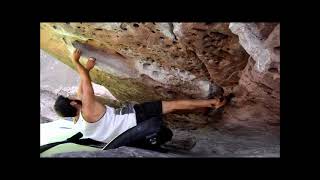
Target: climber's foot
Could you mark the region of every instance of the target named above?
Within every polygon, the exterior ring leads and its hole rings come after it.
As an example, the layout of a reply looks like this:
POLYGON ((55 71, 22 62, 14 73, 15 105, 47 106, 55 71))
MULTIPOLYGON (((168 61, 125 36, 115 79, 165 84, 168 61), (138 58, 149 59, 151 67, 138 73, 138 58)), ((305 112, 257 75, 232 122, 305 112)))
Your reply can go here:
POLYGON ((89 57, 87 62, 86 65, 86 69, 90 71, 95 65, 96 64, 95 60, 96 62, 96 59, 92 57, 89 57))

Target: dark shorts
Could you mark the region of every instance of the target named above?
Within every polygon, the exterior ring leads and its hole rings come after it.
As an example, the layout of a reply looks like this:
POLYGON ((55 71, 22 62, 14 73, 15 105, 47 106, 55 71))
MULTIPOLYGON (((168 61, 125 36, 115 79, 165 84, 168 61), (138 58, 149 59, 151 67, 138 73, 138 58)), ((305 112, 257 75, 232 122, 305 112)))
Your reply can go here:
POLYGON ((136 111, 136 116, 137 124, 138 124, 151 118, 156 117, 161 121, 162 121, 162 101, 150 101, 152 102, 147 102, 139 104, 134 105, 135 113, 136 111))

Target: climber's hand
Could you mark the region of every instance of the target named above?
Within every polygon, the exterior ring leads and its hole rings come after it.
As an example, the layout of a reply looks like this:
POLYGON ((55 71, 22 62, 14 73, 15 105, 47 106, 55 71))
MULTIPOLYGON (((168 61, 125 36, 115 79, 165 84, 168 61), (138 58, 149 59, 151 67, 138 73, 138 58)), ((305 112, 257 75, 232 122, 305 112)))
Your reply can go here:
POLYGON ((73 53, 73 61, 75 62, 79 62, 80 57, 81 55, 81 51, 79 49, 75 49, 75 51, 73 53))
POLYGON ((88 60, 86 64, 86 69, 90 71, 94 66, 95 66, 96 62, 95 63, 96 59, 92 57, 88 58, 88 60))
POLYGON ((220 101, 219 99, 212 99, 210 103, 211 107, 217 109, 225 105, 227 101, 226 100, 224 97, 223 100, 220 101))
POLYGON ((217 109, 225 105, 227 101, 226 98, 222 98, 224 99, 222 101, 218 100, 218 102, 215 106, 216 110, 217 109))

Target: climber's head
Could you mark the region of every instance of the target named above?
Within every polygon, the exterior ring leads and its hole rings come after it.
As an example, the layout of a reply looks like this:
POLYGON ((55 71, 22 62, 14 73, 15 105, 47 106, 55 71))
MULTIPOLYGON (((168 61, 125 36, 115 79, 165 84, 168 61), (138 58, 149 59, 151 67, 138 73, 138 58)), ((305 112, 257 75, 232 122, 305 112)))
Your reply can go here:
POLYGON ((58 115, 62 116, 63 117, 74 117, 78 115, 80 111, 81 107, 81 103, 82 104, 80 100, 69 98, 63 97, 65 96, 59 95, 55 103, 54 108, 58 115))

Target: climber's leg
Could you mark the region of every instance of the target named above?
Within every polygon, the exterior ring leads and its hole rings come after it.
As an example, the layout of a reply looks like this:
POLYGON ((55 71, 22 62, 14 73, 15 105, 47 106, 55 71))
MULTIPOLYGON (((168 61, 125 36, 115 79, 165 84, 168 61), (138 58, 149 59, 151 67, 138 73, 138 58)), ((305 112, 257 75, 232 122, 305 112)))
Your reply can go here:
POLYGON ((167 101, 162 101, 162 110, 163 114, 170 113, 174 111, 181 110, 191 110, 199 108, 218 108, 224 105, 225 105, 226 101, 224 99, 221 103, 218 99, 210 99, 206 100, 185 100, 167 101))
POLYGON ((147 120, 153 117, 161 117, 163 113, 164 114, 170 113, 174 111, 181 110, 191 110, 199 108, 218 108, 226 104, 226 99, 221 102, 217 99, 210 99, 206 100, 185 100, 165 101, 156 101, 146 102, 139 104, 134 105, 134 108, 136 113, 137 123, 147 120))

